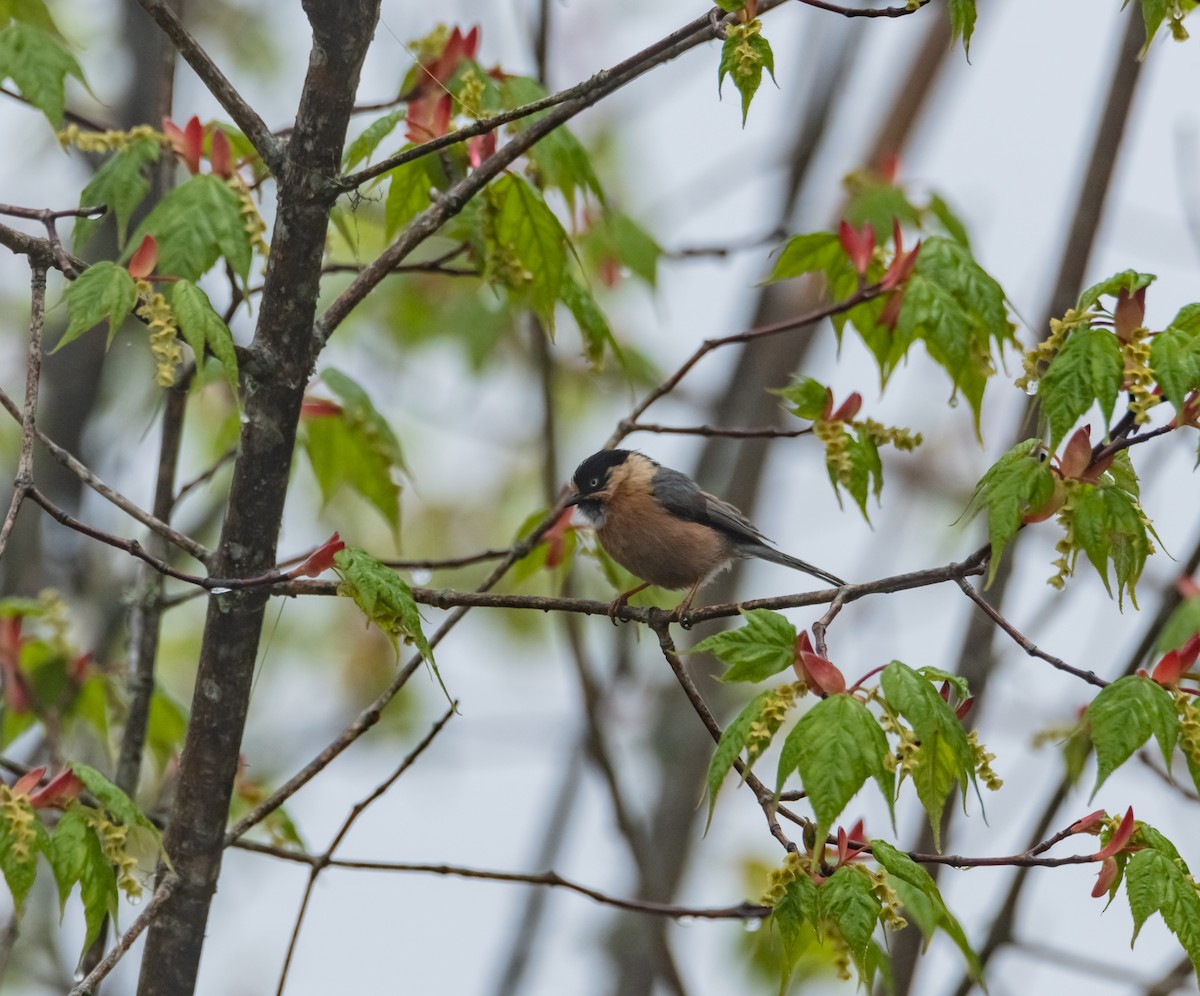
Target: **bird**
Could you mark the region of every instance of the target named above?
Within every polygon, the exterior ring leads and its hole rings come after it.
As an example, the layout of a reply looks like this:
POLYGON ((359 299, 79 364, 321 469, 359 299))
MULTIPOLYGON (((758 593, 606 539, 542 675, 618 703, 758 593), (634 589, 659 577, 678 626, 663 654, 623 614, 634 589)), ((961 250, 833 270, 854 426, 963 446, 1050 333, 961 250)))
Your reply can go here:
POLYGON ((617 596, 609 606, 608 615, 615 625, 616 615, 632 595, 652 585, 674 590, 689 589, 674 615, 683 619, 700 587, 738 559, 758 558, 793 568, 842 588, 846 583, 834 575, 773 548, 757 528, 736 507, 702 490, 688 475, 661 465, 639 451, 607 448, 587 457, 574 472, 573 490, 565 500, 564 507, 575 506, 594 529, 603 548, 614 560, 641 580, 641 584, 617 596))

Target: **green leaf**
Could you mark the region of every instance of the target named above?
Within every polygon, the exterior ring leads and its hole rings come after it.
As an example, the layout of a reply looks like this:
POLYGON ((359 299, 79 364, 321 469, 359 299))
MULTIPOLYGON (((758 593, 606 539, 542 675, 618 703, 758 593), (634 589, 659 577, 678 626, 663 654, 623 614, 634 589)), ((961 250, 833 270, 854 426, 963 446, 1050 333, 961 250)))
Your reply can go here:
MULTIPOLYGON (((437 156, 427 155, 396 167, 384 174, 389 183, 385 206, 385 222, 388 239, 392 238, 415 217, 431 205, 431 191, 446 189, 448 183, 445 173, 437 156)), ((416 147, 411 143, 404 146, 400 152, 416 147)))
POLYGON ((109 325, 109 342, 132 311, 137 301, 137 292, 135 282, 126 269, 110 261, 102 261, 92 265, 66 287, 64 294, 68 310, 68 326, 54 351, 58 350, 106 319, 109 325))
POLYGON ((969 57, 969 48, 976 20, 976 11, 975 0, 949 0, 948 9, 951 22, 952 40, 962 39, 964 51, 969 57))
POLYGON ((331 367, 321 372, 321 379, 341 402, 340 414, 305 419, 304 446, 321 490, 323 501, 328 502, 342 485, 350 487, 377 509, 393 530, 399 529, 400 474, 404 469, 404 459, 399 442, 385 419, 377 410, 364 390, 348 376, 331 367))
POLYGON ((850 270, 851 266, 837 235, 830 232, 816 232, 794 236, 785 243, 770 274, 763 283, 771 283, 815 272, 827 272, 833 269, 850 270))
POLYGON ((762 25, 760 20, 756 19, 746 23, 728 25, 720 59, 718 84, 719 96, 725 76, 730 75, 741 96, 741 106, 744 126, 752 99, 760 85, 764 68, 774 78, 774 65, 773 54, 769 44, 761 32, 762 25))
POLYGON ((146 747, 161 773, 182 748, 187 728, 187 713, 181 705, 159 688, 155 688, 151 696, 146 731, 146 747))
POLYGON ((1125 869, 1126 890, 1134 923, 1133 941, 1135 940, 1147 918, 1154 913, 1159 913, 1167 926, 1179 941, 1196 969, 1200 972, 1200 898, 1185 866, 1156 850, 1148 848, 1134 853, 1130 858, 1125 869))
POLYGON ((214 310, 206 293, 188 280, 180 279, 170 286, 170 303, 177 320, 180 332, 194 353, 198 369, 202 367, 206 356, 206 347, 218 361, 233 394, 237 398, 238 378, 238 367, 232 334, 225 322, 214 310))
POLYGON ((1167 767, 1170 768, 1172 756, 1179 732, 1178 721, 1171 694, 1152 680, 1134 675, 1125 675, 1101 690, 1086 709, 1085 717, 1089 725, 1098 765, 1097 780, 1092 792, 1093 797, 1112 772, 1127 760, 1153 735, 1156 739, 1167 767))
POLYGON ((783 615, 767 610, 758 609, 742 613, 746 624, 738 629, 721 632, 707 638, 692 648, 691 653, 712 653, 731 666, 720 678, 724 681, 761 681, 790 667, 795 659, 796 630, 783 615))
POLYGON ((1083 326, 1072 331, 1064 345, 1054 357, 1038 384, 1038 399, 1041 410, 1050 427, 1050 447, 1053 452, 1074 425, 1094 404, 1099 403, 1107 425, 1110 420, 1124 376, 1124 363, 1117 338, 1110 330, 1083 326))
POLYGON ((929 200, 929 210, 937 219, 950 237, 965 249, 970 250, 969 236, 965 226, 957 215, 940 195, 934 193, 929 200))
POLYGON ((448 700, 449 695, 441 678, 429 643, 422 630, 420 614, 410 588, 396 573, 363 550, 347 547, 334 555, 334 567, 341 580, 337 594, 352 598, 370 622, 374 623, 388 638, 395 650, 399 652, 399 642, 414 645, 422 657, 430 666, 448 700))
POLYGON ((971 694, 968 681, 965 677, 930 666, 924 666, 916 669, 917 674, 930 681, 936 683, 946 682, 951 686, 959 699, 964 700, 969 698, 971 694))
POLYGON ((617 348, 606 318, 589 290, 577 281, 570 272, 565 272, 560 290, 562 300, 571 313, 580 329, 586 358, 593 368, 600 368, 607 347, 616 352, 617 348))
POLYGON ((983 978, 982 964, 970 944, 964 930, 948 909, 934 880, 925 869, 886 841, 876 839, 871 841, 872 854, 877 863, 888 873, 889 883, 899 894, 906 910, 913 913, 924 936, 929 939, 936 928, 941 928, 949 935, 961 952, 967 964, 969 975, 978 982, 983 978))
POLYGON ((801 873, 788 884, 782 897, 774 907, 768 923, 778 931, 783 953, 783 984, 804 952, 813 932, 821 926, 821 901, 816 884, 805 874, 801 873))
POLYGON ((789 410, 796 416, 809 421, 815 421, 823 415, 831 395, 827 386, 813 378, 807 376, 795 381, 787 387, 772 392, 784 398, 789 404, 789 410))
POLYGON ((1074 539, 1082 547, 1111 595, 1108 577, 1108 562, 1111 561, 1118 588, 1119 602, 1127 589, 1136 608, 1135 587, 1152 548, 1145 520, 1135 497, 1118 486, 1098 487, 1084 484, 1080 486, 1075 498, 1072 522, 1074 539))
POLYGON ((342 170, 347 172, 353 169, 360 163, 368 160, 383 140, 389 136, 403 116, 401 111, 392 111, 373 122, 348 145, 343 157, 342 170))
POLYGON ((80 881, 87 858, 87 837, 93 835, 82 806, 76 804, 70 806, 63 814, 56 825, 47 854, 56 880, 60 905, 60 918, 65 909, 66 903, 75 884, 80 881))
MULTIPOLYGON (((723 731, 710 762, 706 777, 706 785, 709 802, 706 830, 711 822, 717 796, 727 774, 743 751, 751 741, 751 731, 755 724, 761 721, 764 706, 776 696, 775 690, 769 689, 756 696, 723 731)), ((766 745, 762 744, 747 764, 747 772, 766 745)))
POLYGON ((500 281, 526 299, 529 305, 550 330, 554 328, 554 306, 560 295, 565 271, 568 240, 565 229, 534 187, 515 174, 506 174, 488 188, 495 238, 507 262, 501 267, 489 265, 489 276, 500 281))
POLYGON ((7 785, 0 788, 0 839, 0 869, 12 895, 14 907, 19 915, 36 878, 37 857, 40 849, 38 830, 41 826, 27 796, 11 796, 7 785))
POLYGON ((605 227, 619 261, 652 288, 657 285, 657 266, 663 251, 655 239, 629 216, 619 212, 607 211, 605 215, 605 227))
MULTIPOLYGON (((845 483, 847 489, 855 501, 864 517, 868 522, 867 503, 868 498, 872 493, 878 501, 883 486, 882 467, 878 446, 868 428, 864 426, 857 426, 852 440, 845 446, 844 453, 849 462, 849 476, 845 483)), ((834 480, 835 490, 839 482, 834 480)), ((831 476, 834 470, 830 466, 831 476)))
POLYGON ((1137 291, 1147 287, 1156 279, 1155 275, 1139 273, 1132 270, 1126 270, 1095 284, 1083 291, 1076 306, 1076 310, 1082 312, 1092 309, 1102 296, 1117 297, 1123 292, 1130 296, 1137 291))
POLYGON ((156 839, 160 839, 158 830, 133 802, 126 793, 96 769, 83 763, 73 762, 70 766, 75 775, 82 781, 87 789, 100 803, 114 819, 128 827, 140 826, 150 831, 156 839))
POLYGON ((44 30, 56 36, 62 36, 43 0, 3 0, 0 4, 0 23, 7 23, 10 18, 20 22, 31 24, 44 30))
POLYGON ((841 935, 869 991, 873 970, 869 958, 869 950, 882 907, 881 902, 874 892, 874 884, 865 868, 855 865, 846 865, 839 868, 819 888, 824 913, 841 935))
POLYGON ((90 829, 84 836, 82 862, 79 879, 85 915, 86 931, 81 951, 86 951, 98 937, 107 917, 115 918, 117 911, 118 891, 116 875, 113 867, 110 863, 95 832, 90 829))
POLYGON ((1040 439, 1028 439, 1016 445, 989 469, 976 487, 967 511, 970 515, 980 508, 987 511, 989 538, 992 548, 987 583, 991 583, 1005 549, 1019 530, 1025 512, 1044 506, 1054 494, 1055 479, 1048 464, 1042 457, 1040 439))
POLYGON ((1171 614, 1158 635, 1155 647, 1155 653, 1160 655, 1182 646, 1193 635, 1200 632, 1200 595, 1195 595, 1182 600, 1171 614))
POLYGON ((974 782, 974 755, 963 727, 952 709, 941 697, 931 682, 900 662, 894 661, 881 674, 881 686, 889 706, 909 722, 918 744, 912 756, 910 773, 919 799, 928 813, 936 847, 940 850, 940 826, 946 798, 957 781, 965 801, 967 782, 974 782))
POLYGON ((894 775, 885 766, 884 760, 889 751, 886 737, 877 720, 863 704, 850 695, 840 694, 823 699, 801 718, 785 740, 779 760, 776 791, 781 791, 783 784, 793 771, 798 771, 809 802, 818 820, 817 839, 822 841, 846 805, 869 777, 874 779, 891 808, 894 797, 894 775))
POLYGON ((148 234, 154 235, 158 245, 157 273, 196 281, 224 257, 237 275, 244 281, 248 279, 252 258, 252 245, 246 230, 239 199, 227 183, 211 173, 194 176, 166 194, 139 226, 131 239, 126 255, 148 234))
POLYGON ((1151 339, 1149 362, 1157 383, 1163 388, 1163 393, 1177 410, 1181 410, 1186 399, 1191 392, 1200 388, 1200 304, 1193 304, 1184 308, 1168 328, 1151 339))
POLYGON ((1014 327, 1008 316, 1003 289, 974 259, 968 249, 957 241, 932 235, 922 242, 913 272, 906 285, 896 330, 904 340, 923 342, 928 353, 948 374, 956 392, 961 392, 971 406, 978 434, 981 404, 987 380, 993 373, 991 354, 993 344, 1001 346, 1012 341, 1014 327))
POLYGON ((65 102, 65 78, 69 75, 86 84, 80 65, 55 35, 28 22, 16 21, 0 31, 0 80, 11 79, 24 98, 41 111, 56 130, 62 125, 65 102))
MULTIPOLYGON (((161 148, 157 138, 151 136, 134 140, 114 153, 102 164, 82 191, 79 202, 81 207, 91 207, 101 204, 107 205, 116 225, 118 247, 125 245, 129 220, 150 189, 150 181, 146 174, 146 168, 159 159, 161 148)), ((103 218, 77 218, 73 233, 73 244, 76 251, 82 250, 104 221, 103 218)))

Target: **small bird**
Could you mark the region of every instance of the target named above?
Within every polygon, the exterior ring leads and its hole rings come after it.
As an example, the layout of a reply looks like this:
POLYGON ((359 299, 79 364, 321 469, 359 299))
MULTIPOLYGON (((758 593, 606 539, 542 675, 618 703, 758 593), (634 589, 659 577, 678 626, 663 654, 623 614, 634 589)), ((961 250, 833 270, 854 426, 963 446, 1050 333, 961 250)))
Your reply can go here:
POLYGON ((580 464, 573 477, 574 490, 564 505, 577 507, 593 526, 605 551, 644 583, 619 595, 608 608, 612 620, 632 595, 653 584, 668 589, 690 589, 676 612, 680 618, 687 612, 698 589, 737 559, 759 558, 801 571, 840 587, 846 583, 830 573, 771 548, 756 527, 735 507, 705 492, 687 475, 661 465, 640 452, 619 449, 598 451, 580 464))

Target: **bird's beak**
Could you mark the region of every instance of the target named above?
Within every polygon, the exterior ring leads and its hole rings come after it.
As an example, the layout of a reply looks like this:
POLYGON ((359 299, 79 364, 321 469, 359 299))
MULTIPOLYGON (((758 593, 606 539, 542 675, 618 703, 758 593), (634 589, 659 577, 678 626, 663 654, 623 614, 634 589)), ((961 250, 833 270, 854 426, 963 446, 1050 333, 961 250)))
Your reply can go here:
POLYGON ((583 500, 583 496, 580 492, 575 492, 566 499, 563 504, 563 508, 576 506, 583 500))

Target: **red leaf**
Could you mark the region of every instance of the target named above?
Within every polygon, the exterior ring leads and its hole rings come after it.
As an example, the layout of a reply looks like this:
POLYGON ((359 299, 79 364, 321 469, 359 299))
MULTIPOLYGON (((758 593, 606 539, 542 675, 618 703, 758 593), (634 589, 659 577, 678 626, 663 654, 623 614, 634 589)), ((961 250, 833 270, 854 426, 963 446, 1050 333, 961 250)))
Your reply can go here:
POLYGON ((574 507, 567 507, 561 512, 555 522, 547 531, 544 538, 548 546, 545 564, 547 568, 556 568, 562 561, 565 548, 565 537, 568 530, 572 528, 571 523, 574 512, 574 507))
POLYGON ((1131 296, 1123 289, 1118 295, 1114 311, 1114 328, 1117 335, 1123 342, 1130 342, 1133 338, 1135 331, 1143 325, 1145 309, 1145 298, 1146 288, 1142 287, 1131 296))
POLYGON ((865 276, 873 255, 875 244, 875 235, 873 227, 865 223, 861 230, 856 231, 849 222, 842 220, 839 226, 839 239, 856 272, 861 276, 865 276))
POLYGON ((1163 656, 1155 667, 1151 676, 1154 681, 1165 687, 1174 687, 1185 674, 1191 670, 1200 652, 1200 634, 1194 634, 1182 647, 1170 651, 1163 656))
POLYGON ((1102 809, 1093 812, 1075 822, 1069 829, 1069 834, 1088 833, 1096 833, 1107 815, 1106 811, 1102 809))
POLYGON ((1118 874, 1119 868, 1115 858, 1110 857, 1103 861, 1091 894, 1092 898, 1101 898, 1109 892, 1118 874))
POLYGON ((497 143, 496 133, 494 130, 480 136, 476 136, 468 140, 466 144, 469 162, 472 168, 478 168, 484 159, 488 158, 496 151, 497 143))
POLYGON ((1070 479, 1080 479, 1089 466, 1091 459, 1090 424, 1082 427, 1074 432, 1064 450, 1059 463, 1059 467, 1063 477, 1070 479))
POLYGON ((198 173, 203 143, 203 128, 197 116, 192 116, 182 130, 169 119, 163 118, 163 130, 171 144, 174 151, 182 160, 189 172, 194 175, 198 173))
POLYGON ((231 147, 227 136, 224 131, 219 128, 214 128, 211 140, 210 158, 213 173, 224 179, 230 178, 233 174, 234 168, 231 147))
POLYGON ((341 415, 343 411, 342 407, 333 401, 306 396, 302 401, 301 410, 301 418, 314 418, 333 417, 341 415))
POLYGON ((1135 828, 1133 809, 1129 807, 1118 828, 1106 846, 1092 856, 1096 860, 1102 860, 1110 857, 1124 850, 1132 836, 1135 828))
POLYGON ((24 774, 14 783, 10 790, 13 796, 28 796, 38 785, 47 768, 43 766, 31 770, 24 774))
POLYGON ((315 550, 298 566, 287 573, 287 577, 293 578, 305 576, 315 577, 334 566, 334 555, 345 548, 345 543, 340 540, 339 532, 335 532, 327 541, 315 550))
POLYGON ((827 417, 829 421, 851 422, 861 409, 863 399, 859 392, 852 392, 833 414, 827 417))
POLYGON ((30 796, 30 802, 34 809, 48 808, 57 806, 61 807, 77 798, 85 787, 83 782, 76 776, 72 770, 68 767, 59 772, 48 784, 30 796))
POLYGON ((800 664, 803 669, 805 678, 810 686, 820 690, 822 697, 833 694, 842 694, 846 688, 845 678, 838 668, 829 661, 813 653, 802 651, 799 655, 800 664))
POLYGON ((155 238, 151 235, 147 234, 131 257, 128 264, 128 271, 135 280, 148 277, 152 274, 157 261, 157 244, 155 238))

